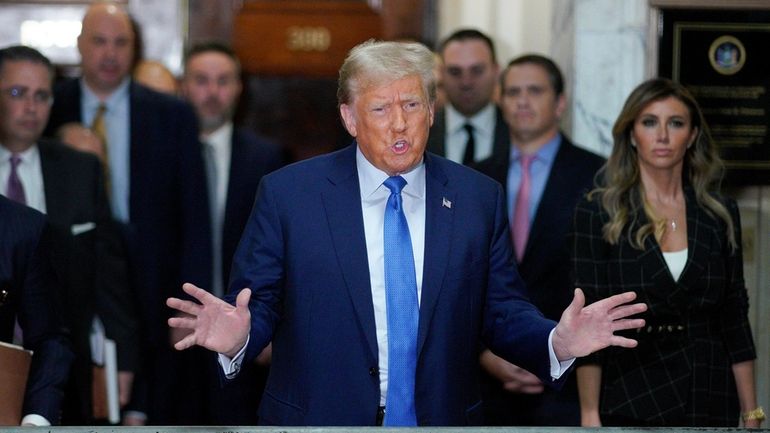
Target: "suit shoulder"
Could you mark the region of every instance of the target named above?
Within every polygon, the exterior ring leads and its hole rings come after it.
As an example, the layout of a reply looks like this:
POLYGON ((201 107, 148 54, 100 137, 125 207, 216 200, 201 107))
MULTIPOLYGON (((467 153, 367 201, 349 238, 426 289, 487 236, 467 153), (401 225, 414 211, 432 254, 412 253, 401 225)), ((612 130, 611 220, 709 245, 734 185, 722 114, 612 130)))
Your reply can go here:
POLYGON ((34 209, 17 203, 0 195, 0 222, 4 229, 14 232, 21 228, 25 228, 24 231, 30 231, 41 232, 45 224, 46 219, 45 215, 34 209))
POLYGON ((605 158, 585 148, 575 144, 565 137, 566 144, 568 142, 568 148, 570 151, 570 157, 576 160, 575 162, 580 162, 589 166, 598 168, 606 162, 605 158))
POLYGON ((434 166, 434 170, 438 169, 445 174, 449 181, 457 184, 462 185, 466 188, 480 192, 484 190, 495 191, 502 186, 499 183, 484 173, 480 171, 433 154, 427 156, 430 165, 434 166))
POLYGON ((149 107, 157 107, 165 109, 173 109, 187 111, 193 113, 192 108, 187 102, 176 96, 159 92, 143 85, 132 81, 131 84, 130 91, 134 100, 141 105, 149 107))
POLYGON ((280 148, 276 143, 265 137, 259 135, 250 129, 242 127, 235 128, 233 133, 234 137, 234 144, 236 143, 250 148, 272 153, 280 153, 280 148))
POLYGON ((77 164, 92 165, 98 166, 100 163, 98 157, 90 153, 74 149, 59 141, 50 139, 40 140, 39 145, 42 157, 46 158, 46 155, 51 155, 61 159, 69 163, 77 164))
POLYGON ((356 175, 355 166, 355 151, 347 147, 340 150, 295 162, 282 167, 265 176, 263 179, 267 182, 279 184, 292 184, 298 186, 312 186, 324 178, 335 172, 339 172, 341 166, 345 175, 356 175), (348 161, 340 162, 340 159, 347 159, 348 161))

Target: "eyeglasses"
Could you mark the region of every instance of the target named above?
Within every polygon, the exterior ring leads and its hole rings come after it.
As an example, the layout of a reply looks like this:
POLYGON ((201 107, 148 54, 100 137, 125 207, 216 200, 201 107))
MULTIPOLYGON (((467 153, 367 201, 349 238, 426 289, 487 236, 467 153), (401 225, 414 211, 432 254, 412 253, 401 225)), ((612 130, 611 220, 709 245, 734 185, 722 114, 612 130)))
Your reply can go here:
POLYGON ((27 87, 19 86, 13 86, 3 89, 2 88, 2 93, 6 95, 13 101, 20 102, 30 99, 36 104, 43 105, 51 105, 53 102, 53 96, 51 92, 43 90, 39 90, 33 93, 31 93, 27 87))

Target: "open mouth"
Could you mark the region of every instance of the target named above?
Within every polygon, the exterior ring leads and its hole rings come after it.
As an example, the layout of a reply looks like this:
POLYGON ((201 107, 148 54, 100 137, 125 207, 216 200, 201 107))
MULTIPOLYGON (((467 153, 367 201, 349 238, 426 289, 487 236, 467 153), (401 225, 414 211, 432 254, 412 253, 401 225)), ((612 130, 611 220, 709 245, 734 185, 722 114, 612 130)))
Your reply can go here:
POLYGON ((409 144, 404 140, 398 140, 400 141, 396 141, 392 147, 393 151, 397 154, 402 154, 407 152, 409 148, 409 144))

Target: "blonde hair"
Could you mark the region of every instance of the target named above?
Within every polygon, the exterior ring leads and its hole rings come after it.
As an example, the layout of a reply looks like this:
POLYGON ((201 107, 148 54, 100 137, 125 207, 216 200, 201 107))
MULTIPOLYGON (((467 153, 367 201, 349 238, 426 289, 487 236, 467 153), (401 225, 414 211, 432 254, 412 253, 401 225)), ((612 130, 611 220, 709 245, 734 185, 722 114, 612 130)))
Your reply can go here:
POLYGON ((436 89, 435 78, 433 72, 435 59, 432 51, 420 43, 402 42, 391 42, 369 40, 352 48, 340 69, 339 74, 337 97, 340 105, 350 103, 355 96, 364 89, 414 75, 418 75, 421 79, 425 92, 431 104, 435 101, 436 89))
POLYGON ((636 149, 631 142, 632 129, 638 117, 649 104, 671 97, 676 98, 688 108, 692 127, 698 129, 698 135, 685 154, 682 174, 684 183, 690 185, 694 190, 697 203, 708 212, 724 222, 727 228, 726 236, 732 251, 737 247, 733 221, 728 210, 717 198, 724 168, 701 111, 693 96, 683 85, 664 78, 656 78, 644 82, 634 89, 626 101, 612 129, 614 142, 611 155, 604 166, 597 174, 597 186, 589 195, 589 200, 597 196, 610 218, 603 228, 603 238, 611 244, 617 244, 626 226, 628 239, 634 248, 644 249, 644 240, 651 234, 660 239, 665 228, 665 221, 656 214, 646 199, 643 185, 640 178, 638 159, 636 149), (641 210, 647 216, 648 222, 641 225, 635 233, 630 233, 641 210))

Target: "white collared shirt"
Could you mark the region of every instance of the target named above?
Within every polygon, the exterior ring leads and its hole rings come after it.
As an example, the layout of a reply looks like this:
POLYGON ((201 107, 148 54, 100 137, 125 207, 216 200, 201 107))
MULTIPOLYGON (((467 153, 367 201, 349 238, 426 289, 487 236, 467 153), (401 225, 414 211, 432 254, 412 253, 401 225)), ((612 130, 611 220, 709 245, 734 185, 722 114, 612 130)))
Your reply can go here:
MULTIPOLYGON (((388 377, 388 349, 387 316, 384 265, 384 215, 390 191, 383 183, 389 175, 375 167, 364 157, 359 148, 356 153, 356 162, 358 173, 366 243, 378 349, 380 386, 380 405, 385 405, 387 395, 388 377)), ((400 174, 407 182, 402 191, 403 208, 409 229, 414 259, 417 287, 418 303, 420 303, 424 260, 425 219, 425 167, 423 162, 409 172, 400 174)))
POLYGON ((467 122, 473 125, 475 147, 474 152, 474 161, 481 161, 492 156, 494 141, 494 134, 496 119, 495 104, 491 103, 471 117, 467 118, 461 114, 448 103, 445 107, 445 154, 447 158, 458 163, 462 163, 468 136, 464 126, 467 122))
POLYGON ((199 138, 204 148, 203 154, 206 164, 213 163, 216 173, 216 181, 214 197, 209 197, 212 223, 212 241, 213 279, 211 291, 218 296, 223 296, 225 289, 222 274, 222 247, 223 227, 226 207, 232 147, 233 122, 227 122, 207 136, 199 138))
POLYGON ((107 132, 106 143, 107 156, 109 163, 109 184, 111 189, 108 193, 114 218, 123 223, 130 221, 130 209, 129 205, 130 189, 130 147, 131 131, 130 100, 129 89, 130 79, 126 78, 110 95, 105 101, 101 101, 88 87, 84 80, 80 80, 81 96, 81 117, 84 125, 91 127, 99 106, 103 103, 106 107, 104 118, 107 132))
MULTIPOLYGON (((17 174, 24 189, 25 195, 26 205, 43 213, 46 213, 46 208, 43 177, 42 172, 40 154, 37 145, 33 146, 19 154, 21 161, 17 167, 17 174)), ((0 144, 0 194, 6 195, 8 179, 11 171, 10 157, 13 154, 0 144)))
MULTIPOLYGON (((384 270, 384 214, 390 190, 382 184, 389 176, 372 165, 357 147, 356 158, 366 243, 378 349, 378 363, 380 382, 380 405, 385 405, 387 397, 388 356, 387 319, 384 270)), ((403 208, 409 229, 415 263, 415 272, 419 303, 421 299, 421 292, 424 263, 426 210, 425 205, 426 184, 424 160, 410 172, 400 174, 408 183, 402 190, 403 208)), ((220 353, 218 358, 226 377, 233 378, 238 374, 250 337, 248 337, 246 343, 234 357, 230 358, 220 353)), ((549 332, 548 343, 551 376, 555 380, 562 376, 574 362, 574 358, 559 363, 554 351, 552 341, 554 331, 549 332)))

